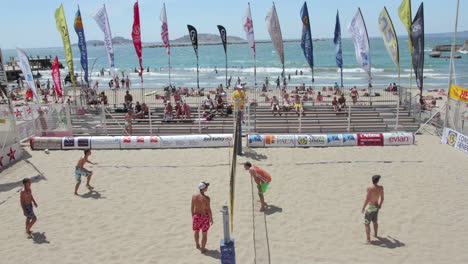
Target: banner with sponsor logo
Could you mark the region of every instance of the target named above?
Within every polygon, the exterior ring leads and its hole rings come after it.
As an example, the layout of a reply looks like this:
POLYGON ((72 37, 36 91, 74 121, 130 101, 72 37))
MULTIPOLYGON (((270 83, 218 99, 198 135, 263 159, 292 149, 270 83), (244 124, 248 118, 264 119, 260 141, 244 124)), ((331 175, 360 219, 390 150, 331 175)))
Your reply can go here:
POLYGON ((121 147, 121 142, 120 137, 104 136, 100 136, 98 137, 91 137, 91 148, 94 149, 120 149, 121 147))
POLYGON ((144 70, 142 62, 142 51, 141 32, 140 23, 139 6, 137 1, 134 5, 134 21, 131 34, 135 50, 138 57, 140 68, 140 76, 142 76, 144 70))
POLYGON ((52 63, 52 77, 55 87, 56 92, 58 96, 59 97, 63 97, 62 90, 62 84, 60 76, 60 71, 58 57, 57 55, 52 63))
POLYGON ((170 53, 170 46, 168 30, 168 25, 165 5, 163 2, 163 9, 161 10, 160 19, 161 23, 162 21, 161 30, 161 38, 166 50, 166 54, 168 55, 168 70, 169 82, 169 86, 171 86, 171 72, 170 53))
POLYGON ((62 3, 59 8, 56 9, 55 13, 56 25, 57 29, 61 34, 64 47, 65 55, 68 68, 71 80, 71 81, 75 85, 76 81, 74 73, 73 58, 71 45, 69 35, 68 29, 63 8, 63 7, 62 3))
POLYGON ((296 136, 294 135, 265 135, 264 138, 265 143, 265 147, 293 147, 295 146, 296 136))
POLYGON ((360 8, 358 8, 352 20, 349 25, 348 29, 354 44, 355 48, 355 52, 356 58, 359 64, 367 73, 370 79, 371 77, 371 67, 370 50, 370 46, 366 26, 360 8))
POLYGON ((358 133, 357 136, 358 142, 358 146, 383 146, 383 137, 382 133, 358 133))
MULTIPOLYGON (((272 41, 278 55, 283 66, 284 68, 284 56, 283 41, 282 34, 279 21, 277 14, 275 5, 273 4, 272 8, 269 10, 265 19, 267 24, 267 28, 272 41)), ((283 73, 284 75, 284 71, 283 69, 283 73)))
POLYGON ((156 136, 122 136, 120 142, 120 148, 123 149, 154 149, 161 148, 161 141, 160 137, 156 136))
POLYGON ((38 96, 37 94, 36 85, 34 82, 34 80, 29 61, 27 54, 21 49, 20 48, 16 48, 17 54, 19 60, 19 64, 24 77, 29 87, 32 91, 37 102, 41 101, 38 96))
POLYGON ((115 74, 114 51, 113 47, 111 30, 105 5, 97 11, 93 16, 94 19, 103 33, 104 33, 104 44, 106 51, 108 62, 109 67, 112 75, 114 78, 115 74))
POLYGON ((404 133, 384 133, 383 136, 383 145, 386 146, 406 145, 410 145, 415 144, 415 139, 414 134, 410 133, 406 133, 402 132, 404 133))
POLYGON ((309 14, 306 1, 304 4, 302 8, 301 7, 300 15, 302 22, 302 30, 301 47, 303 51, 305 57, 312 71, 312 82, 314 82, 314 72, 313 47, 311 29, 310 23, 309 14))
POLYGON ((62 148, 62 138, 60 137, 40 137, 34 138, 36 137, 31 137, 30 140, 30 145, 32 150, 42 150, 46 149, 53 150, 61 150, 62 148))
POLYGON ((468 89, 460 86, 455 85, 451 85, 450 90, 450 95, 449 93, 450 98, 452 98, 463 102, 468 103, 468 89))
POLYGON ((256 47, 254 35, 253 22, 251 14, 250 4, 248 4, 248 9, 247 7, 246 12, 242 20, 243 27, 245 32, 246 32, 246 38, 253 55, 254 63, 254 80, 256 84, 256 47))
POLYGON ((399 48, 397 36, 391 19, 388 13, 386 8, 384 7, 380 14, 378 21, 380 30, 383 36, 383 39, 389 54, 397 68, 399 68, 399 48))
POLYGON ((420 91, 420 97, 422 97, 423 82, 424 76, 423 77, 424 61, 424 50, 425 46, 424 27, 424 7, 422 2, 417 12, 411 25, 411 38, 413 47, 412 62, 413 68, 415 72, 417 86, 420 91))
POLYGON ((335 51, 336 63, 339 68, 342 68, 343 66, 342 50, 341 31, 341 27, 340 25, 339 14, 337 10, 335 29, 334 34, 334 40, 333 40, 335 47, 335 51))
POLYGON ((444 128, 444 130, 442 138, 442 143, 446 144, 455 148, 467 154, 468 154, 468 136, 467 136, 449 128, 444 128))
MULTIPOLYGON (((63 138, 62 139, 62 148, 63 150, 72 149, 90 149, 91 147, 91 142, 90 137, 65 137, 63 138)), ((36 149, 38 149, 37 146, 36 149)))
POLYGON ((81 65, 84 72, 84 79, 87 84, 89 84, 88 75, 88 66, 87 47, 83 25, 79 6, 75 17, 74 26, 75 31, 78 37, 78 45, 80 52, 81 55, 80 60, 81 65))

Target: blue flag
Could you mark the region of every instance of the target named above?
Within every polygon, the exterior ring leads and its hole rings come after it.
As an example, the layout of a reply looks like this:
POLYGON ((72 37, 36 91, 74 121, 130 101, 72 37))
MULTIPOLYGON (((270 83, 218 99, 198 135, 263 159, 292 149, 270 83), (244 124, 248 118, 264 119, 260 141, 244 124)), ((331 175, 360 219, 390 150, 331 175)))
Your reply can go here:
POLYGON ((312 70, 313 71, 314 62, 313 61, 313 49, 311 31, 308 10, 306 2, 304 2, 304 4, 302 8, 301 9, 300 14, 303 26, 302 29, 302 36, 301 47, 303 51, 305 57, 308 63, 312 70))
POLYGON ((81 56, 81 60, 80 58, 82 69, 83 67, 84 74, 84 78, 85 82, 89 84, 88 79, 88 66, 87 49, 84 31, 84 28, 82 22, 80 10, 78 8, 75 19, 74 24, 74 28, 78 36, 78 46, 80 50, 81 56))
POLYGON ((339 68, 342 68, 343 64, 342 53, 342 48, 341 33, 341 29, 338 11, 337 10, 336 21, 334 36, 334 40, 333 41, 335 45, 336 63, 339 68))

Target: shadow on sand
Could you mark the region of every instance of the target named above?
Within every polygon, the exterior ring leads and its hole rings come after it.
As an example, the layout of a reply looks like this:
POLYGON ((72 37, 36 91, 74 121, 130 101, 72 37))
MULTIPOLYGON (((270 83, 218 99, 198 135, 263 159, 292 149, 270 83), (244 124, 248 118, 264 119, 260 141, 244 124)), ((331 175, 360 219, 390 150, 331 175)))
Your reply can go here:
POLYGON ((264 213, 267 215, 270 215, 276 213, 280 213, 284 210, 282 208, 274 205, 268 204, 265 203, 265 209, 264 213))
POLYGON ((41 232, 36 232, 32 233, 32 239, 35 244, 50 244, 50 241, 48 241, 46 236, 45 233, 46 232, 39 233, 41 232))
POLYGON ((258 161, 263 160, 269 158, 266 155, 262 154, 261 154, 250 148, 245 150, 243 157, 249 158, 258 161))
POLYGON ((211 257, 215 259, 219 259, 221 258, 221 254, 219 250, 208 250, 204 253, 202 253, 206 256, 207 256, 211 257))
POLYGON ((86 198, 97 199, 95 200, 100 199, 106 199, 106 197, 102 196, 101 193, 93 189, 94 190, 89 189, 87 193, 80 195, 78 195, 82 198, 86 198))
POLYGON ((377 237, 377 240, 371 242, 372 245, 378 246, 380 247, 392 249, 405 246, 405 243, 402 242, 396 239, 389 236, 386 237, 377 237))

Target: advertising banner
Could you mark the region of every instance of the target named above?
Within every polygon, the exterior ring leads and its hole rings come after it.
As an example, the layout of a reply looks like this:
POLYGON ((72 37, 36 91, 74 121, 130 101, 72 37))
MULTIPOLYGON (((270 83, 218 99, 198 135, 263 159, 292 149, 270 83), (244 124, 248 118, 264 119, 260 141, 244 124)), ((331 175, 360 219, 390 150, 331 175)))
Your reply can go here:
POLYGON ((248 135, 247 138, 248 136, 247 146, 252 147, 264 147, 265 145, 264 138, 263 136, 258 134, 253 134, 255 135, 248 135))
POLYGON ((342 137, 342 145, 345 146, 356 146, 358 145, 357 134, 343 134, 342 137))
POLYGON ((62 138, 60 137, 31 137, 30 140, 30 145, 31 149, 36 150, 43 150, 47 149, 52 150, 61 150, 62 148, 62 138))
POLYGON ((295 140, 296 135, 265 135, 265 147, 294 147, 296 139, 295 140))
POLYGON ((91 147, 90 137, 63 137, 62 140, 62 148, 63 150, 72 149, 90 149, 91 147))
POLYGON ((94 149, 120 149, 121 145, 121 138, 123 137, 99 136, 101 137, 91 137, 91 148, 94 149))
POLYGON ((464 152, 464 153, 468 154, 468 138, 467 136, 460 133, 449 128, 444 128, 444 131, 442 139, 442 143, 446 144, 464 152))
POLYGON ((383 146, 383 137, 382 133, 359 133, 357 134, 358 144, 356 145, 361 146, 383 146))
POLYGON ((460 86, 454 85, 452 85, 451 84, 449 97, 463 102, 468 103, 468 89, 460 86))
POLYGON ((410 145, 414 144, 414 134, 410 133, 384 133, 383 136, 384 142, 384 146, 399 145, 410 145))
MULTIPOLYGON (((233 139, 232 134, 209 134, 207 135, 201 135, 203 136, 202 141, 203 139, 202 147, 227 147, 232 146, 233 143, 233 139)), ((192 136, 187 136, 188 138, 192 136)))
POLYGON ((120 145, 121 149, 156 149, 160 148, 161 141, 160 137, 156 136, 122 136, 124 137, 120 137, 120 145))
POLYGON ((298 147, 323 147, 327 145, 327 135, 296 135, 295 138, 296 143, 295 146, 298 147))

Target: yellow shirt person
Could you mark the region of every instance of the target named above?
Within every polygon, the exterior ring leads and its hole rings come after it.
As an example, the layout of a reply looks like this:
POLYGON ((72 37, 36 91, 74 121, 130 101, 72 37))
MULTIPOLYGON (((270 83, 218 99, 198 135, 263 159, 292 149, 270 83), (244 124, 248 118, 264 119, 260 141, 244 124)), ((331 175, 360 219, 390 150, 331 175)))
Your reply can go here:
POLYGON ((235 111, 242 111, 244 107, 245 101, 247 96, 246 93, 239 88, 236 88, 232 95, 232 99, 234 100, 235 111))

